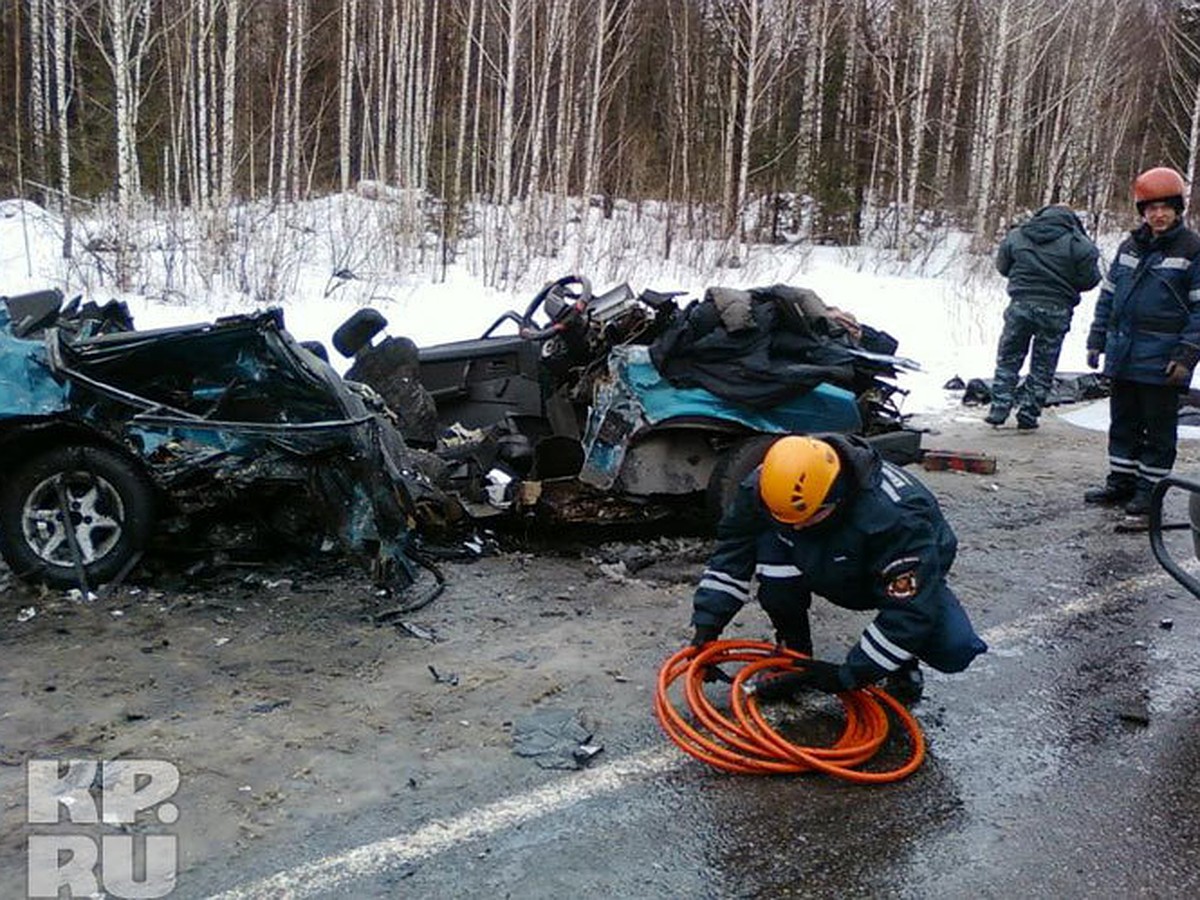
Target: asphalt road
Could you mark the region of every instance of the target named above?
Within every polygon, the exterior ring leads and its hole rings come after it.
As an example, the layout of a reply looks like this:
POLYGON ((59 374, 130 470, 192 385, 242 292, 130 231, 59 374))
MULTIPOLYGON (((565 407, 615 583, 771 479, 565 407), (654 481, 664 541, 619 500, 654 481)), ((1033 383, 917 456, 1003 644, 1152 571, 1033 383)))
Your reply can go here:
MULTIPOLYGON (((923 472, 960 537, 953 582, 990 650, 959 676, 927 675, 926 697, 914 709, 929 741, 928 759, 913 776, 897 784, 863 787, 819 776, 767 777, 720 774, 671 747, 649 713, 655 667, 685 636, 690 584, 701 564, 688 557, 665 582, 652 581, 652 565, 626 580, 596 556, 508 555, 449 571, 448 593, 417 619, 440 643, 393 636, 356 624, 338 591, 273 600, 172 603, 124 604, 121 619, 69 609, 38 614, 42 632, 13 632, 5 653, 39 648, 20 670, 31 687, 10 692, 22 715, 0 714, 0 744, 14 760, 0 774, 16 792, 16 762, 28 754, 163 755, 183 768, 178 830, 184 859, 173 897, 656 898, 896 897, 901 898, 1110 898, 1200 896, 1200 673, 1200 605, 1156 566, 1143 534, 1115 534, 1111 512, 1082 507, 1078 497, 1101 465, 1103 439, 1047 419, 1039 433, 991 432, 970 420, 926 442, 992 452, 1001 462, 995 477, 923 472), (29 704, 45 697, 39 660, 68 639, 77 655, 92 646, 97 673, 117 665, 116 640, 137 620, 131 673, 152 686, 121 701, 140 718, 104 716, 66 740, 48 723, 39 727, 29 704), (605 750, 580 772, 543 769, 514 754, 504 725, 519 714, 554 701, 593 715, 605 750), (192 686, 160 710, 149 700, 188 677, 192 686), (457 687, 433 682, 427 666, 463 675, 457 687), (143 652, 151 626, 170 638, 170 647, 143 652), (253 711, 274 696, 292 700, 273 712, 253 711), (76 636, 95 631, 106 643, 85 643, 76 636)), ((837 658, 863 628, 864 618, 818 602, 813 617, 818 656, 837 658)), ((24 829, 18 822, 2 835, 0 863, 23 866, 24 829)), ((762 611, 746 609, 729 637, 761 635, 762 611)), ((1180 470, 1197 470, 1197 450, 1182 452, 1180 470)), ((20 797, 4 797, 9 818, 19 819, 20 797)), ((1177 553, 1190 553, 1184 532, 1173 533, 1177 553)))
POLYGON ((1152 573, 1127 579, 1053 607, 1031 609, 984 633, 992 648, 969 679, 931 676, 918 712, 930 742, 929 759, 917 774, 899 785, 858 787, 820 777, 752 777, 721 775, 667 747, 653 726, 632 735, 602 764, 446 817, 405 834, 388 831, 389 815, 371 816, 307 840, 275 879, 242 881, 234 896, 591 897, 1184 897, 1200 891, 1200 814, 1194 801, 1200 778, 1200 710, 1195 687, 1200 604, 1152 573))

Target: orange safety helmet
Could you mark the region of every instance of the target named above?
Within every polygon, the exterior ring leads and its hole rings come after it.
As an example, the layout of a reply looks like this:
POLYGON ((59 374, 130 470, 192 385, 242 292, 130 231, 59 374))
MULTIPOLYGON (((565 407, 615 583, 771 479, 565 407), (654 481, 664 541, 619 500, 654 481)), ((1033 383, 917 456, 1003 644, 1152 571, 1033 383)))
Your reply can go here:
POLYGON ((1140 214, 1145 206, 1149 202, 1178 199, 1177 203, 1172 204, 1178 211, 1182 212, 1187 191, 1184 180, 1180 173, 1170 167, 1158 167, 1147 170, 1136 177, 1133 187, 1134 200, 1140 214))
POLYGON ((816 515, 829 493, 841 469, 841 463, 835 450, 829 443, 812 437, 791 435, 781 438, 770 447, 762 464, 759 480, 759 494, 774 520, 791 525, 802 525, 816 515))

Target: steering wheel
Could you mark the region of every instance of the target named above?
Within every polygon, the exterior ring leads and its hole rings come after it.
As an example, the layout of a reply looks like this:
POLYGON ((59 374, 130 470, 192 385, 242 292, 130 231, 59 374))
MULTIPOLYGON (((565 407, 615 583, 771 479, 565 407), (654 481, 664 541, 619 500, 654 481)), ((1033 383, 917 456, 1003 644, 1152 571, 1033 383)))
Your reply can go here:
POLYGON ((522 316, 519 331, 520 336, 528 340, 543 341, 564 330, 572 319, 583 314, 592 298, 592 289, 588 279, 580 275, 569 275, 549 283, 531 300, 522 316), (550 325, 539 327, 532 318, 543 306, 550 320, 550 325))

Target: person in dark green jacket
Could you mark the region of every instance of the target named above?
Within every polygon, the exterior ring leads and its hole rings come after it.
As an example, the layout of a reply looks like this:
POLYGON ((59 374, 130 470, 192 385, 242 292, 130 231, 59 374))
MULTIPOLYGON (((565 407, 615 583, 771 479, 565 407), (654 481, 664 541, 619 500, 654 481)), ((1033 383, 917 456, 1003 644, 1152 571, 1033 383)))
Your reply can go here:
POLYGON ((1009 304, 1004 315, 1004 326, 998 346, 991 407, 984 421, 994 426, 1002 425, 1017 404, 1017 427, 1021 430, 1035 429, 1053 380, 1063 342, 1082 291, 1089 290, 1099 284, 1098 249, 1085 232, 1077 216, 1065 206, 1053 205, 1042 208, 1023 224, 1010 230, 997 250, 996 269, 1008 279, 1009 304), (1028 353, 1029 371, 1019 398, 1017 394, 1018 375, 1028 353))

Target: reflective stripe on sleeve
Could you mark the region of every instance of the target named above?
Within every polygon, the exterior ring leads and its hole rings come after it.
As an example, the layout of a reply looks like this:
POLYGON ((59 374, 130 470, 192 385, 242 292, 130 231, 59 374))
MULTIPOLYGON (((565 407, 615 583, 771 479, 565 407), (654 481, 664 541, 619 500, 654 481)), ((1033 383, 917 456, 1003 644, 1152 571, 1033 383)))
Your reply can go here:
POLYGON ((1190 267, 1191 263, 1188 259, 1177 257, 1169 257, 1163 259, 1156 268, 1160 268, 1178 270, 1186 270, 1190 267))
POLYGON ((871 623, 864 632, 860 642, 860 647, 869 658, 884 670, 891 672, 898 670, 902 664, 914 658, 912 654, 887 639, 879 630, 875 623, 871 623))
POLYGON ((800 569, 794 565, 782 564, 757 564, 754 572, 760 577, 779 578, 799 577, 803 574, 800 569))

